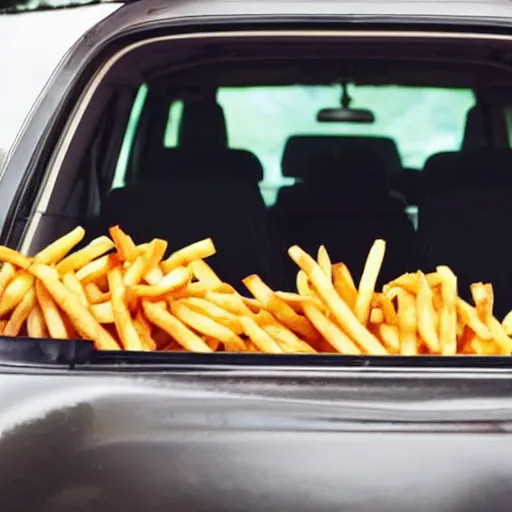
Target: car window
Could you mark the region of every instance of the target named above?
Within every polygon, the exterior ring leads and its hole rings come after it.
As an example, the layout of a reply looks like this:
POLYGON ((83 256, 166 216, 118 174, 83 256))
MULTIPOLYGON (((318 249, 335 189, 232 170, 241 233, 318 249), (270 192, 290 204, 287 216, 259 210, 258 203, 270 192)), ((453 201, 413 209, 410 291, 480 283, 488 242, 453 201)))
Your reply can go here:
POLYGON ((364 135, 388 136, 396 142, 404 167, 421 170, 427 158, 434 153, 459 149, 463 138, 466 114, 476 101, 471 89, 454 89, 388 86, 358 86, 349 91, 353 101, 350 107, 371 109, 375 115, 374 124, 322 123, 316 121, 316 114, 322 108, 339 106, 341 89, 338 85, 328 86, 300 86, 233 88, 221 88, 218 92, 218 100, 225 112, 229 139, 231 147, 250 150, 258 156, 265 168, 265 183, 269 189, 286 184, 289 180, 281 176, 281 159, 284 146, 289 136, 296 134, 364 135))

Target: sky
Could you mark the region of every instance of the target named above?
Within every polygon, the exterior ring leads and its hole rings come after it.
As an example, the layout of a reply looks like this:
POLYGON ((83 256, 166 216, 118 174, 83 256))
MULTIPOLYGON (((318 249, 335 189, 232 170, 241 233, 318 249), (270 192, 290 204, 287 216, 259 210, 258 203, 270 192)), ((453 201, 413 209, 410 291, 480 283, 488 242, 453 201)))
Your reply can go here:
POLYGON ((38 12, 12 15, 0 15, 0 98, 0 149, 8 149, 13 142, 27 114, 52 72, 66 52, 80 36, 96 23, 118 8, 114 5, 106 4, 67 10, 38 12))

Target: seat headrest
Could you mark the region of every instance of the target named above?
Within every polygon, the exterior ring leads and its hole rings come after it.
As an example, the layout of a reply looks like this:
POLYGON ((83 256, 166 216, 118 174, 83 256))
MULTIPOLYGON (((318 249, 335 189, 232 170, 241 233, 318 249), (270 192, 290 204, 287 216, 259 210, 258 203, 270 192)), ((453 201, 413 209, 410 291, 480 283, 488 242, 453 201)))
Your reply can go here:
POLYGON ((337 196, 346 200, 365 198, 369 200, 388 197, 388 185, 386 171, 382 162, 374 153, 353 149, 345 151, 339 155, 321 155, 311 160, 304 182, 306 187, 315 194, 319 194, 326 196, 337 196))
POLYGON ((461 188, 495 187, 512 185, 512 150, 502 149, 481 148, 457 152, 446 152, 433 155, 426 162, 422 175, 422 192, 424 196, 445 192, 461 188))
POLYGON ((149 166, 145 174, 141 177, 141 181, 166 178, 179 175, 198 176, 219 176, 243 179, 250 182, 257 183, 263 180, 264 175, 263 168, 258 158, 252 153, 245 150, 207 147, 200 150, 193 148, 162 148, 154 160, 154 164, 149 166))
POLYGON ((488 147, 488 144, 485 133, 484 114, 480 106, 476 105, 467 111, 464 135, 461 149, 482 148, 488 147))
POLYGON ((178 147, 193 147, 197 148, 210 147, 227 147, 228 143, 227 138, 227 132, 225 118, 221 106, 214 102, 210 101, 198 101, 194 102, 184 103, 182 115, 179 128, 178 147))
POLYGON ((332 154, 339 154, 348 150, 361 150, 374 152, 384 164, 387 173, 402 172, 402 164, 396 144, 392 139, 386 137, 360 136, 314 135, 297 135, 289 138, 285 146, 282 158, 282 170, 283 176, 301 178, 306 176, 309 161, 319 155, 332 154))

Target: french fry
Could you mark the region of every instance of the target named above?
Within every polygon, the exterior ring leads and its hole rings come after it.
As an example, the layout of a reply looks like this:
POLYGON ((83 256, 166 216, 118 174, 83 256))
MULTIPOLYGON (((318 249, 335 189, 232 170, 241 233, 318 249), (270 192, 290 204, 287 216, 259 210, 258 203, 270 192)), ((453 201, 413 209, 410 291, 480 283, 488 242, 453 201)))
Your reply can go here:
POLYGON ((31 259, 27 257, 22 255, 18 252, 12 249, 6 247, 0 246, 0 261, 4 262, 4 266, 9 263, 11 270, 13 265, 20 268, 24 269, 28 269, 31 263, 31 259))
MULTIPOLYGON (((442 304, 437 308, 439 311, 439 340, 442 355, 455 355, 457 351, 457 278, 449 267, 445 266, 438 266, 436 270, 441 279, 441 299, 442 304)), ((435 300, 436 294, 433 295, 435 300)))
POLYGON ((238 335, 241 335, 245 332, 237 316, 214 304, 204 299, 191 297, 193 298, 181 299, 181 302, 198 312, 208 317, 231 330, 233 332, 238 335))
POLYGON ((185 288, 190 281, 191 277, 191 271, 186 267, 179 267, 172 270, 162 278, 159 284, 155 285, 135 285, 131 287, 133 294, 138 297, 160 297, 180 289, 185 288))
MULTIPOLYGON (((66 289, 59 279, 58 272, 54 269, 45 265, 37 264, 33 264, 30 268, 31 273, 35 275, 37 279, 42 281, 45 289, 49 292, 55 302, 67 316, 74 327, 83 338, 92 340, 98 349, 103 350, 119 350, 119 346, 112 336, 97 322, 92 314, 82 305, 77 297, 66 289)), ((49 328, 48 320, 45 315, 46 324, 49 328)), ((36 297, 37 295, 37 283, 36 285, 36 297)))
POLYGON ((55 241, 37 254, 34 258, 34 263, 48 265, 57 263, 61 260, 77 245, 82 241, 85 235, 85 231, 82 227, 78 226, 70 232, 55 241))
POLYGON ((512 335, 512 311, 510 311, 505 317, 502 322, 502 325, 507 335, 510 336, 512 335))
POLYGON ((107 302, 94 304, 90 305, 90 310, 92 314, 99 324, 115 324, 113 307, 111 301, 105 301, 107 302))
POLYGON ((382 311, 385 323, 389 325, 398 326, 399 322, 398 316, 394 306, 390 298, 382 293, 375 293, 372 303, 375 307, 379 307, 382 311))
POLYGON ((33 307, 28 316, 27 321, 27 335, 32 338, 48 338, 48 331, 46 327, 44 318, 41 310, 37 302, 33 307))
POLYGON ((476 309, 462 299, 457 297, 457 311, 463 323, 471 328, 475 335, 482 340, 491 340, 493 336, 487 325, 482 322, 477 314, 476 309))
POLYGON ((270 353, 282 353, 283 351, 273 338, 263 329, 260 327, 252 317, 242 316, 239 320, 243 330, 257 348, 263 352, 270 353))
POLYGON ((299 315, 284 301, 277 296, 257 275, 252 275, 242 280, 245 285, 252 294, 266 309, 272 313, 285 325, 291 330, 301 336, 307 341, 315 341, 318 337, 318 333, 307 318, 299 315))
POLYGON ((140 308, 137 312, 133 322, 134 327, 143 345, 144 349, 149 351, 153 351, 157 349, 157 345, 155 341, 151 335, 151 326, 144 316, 140 308))
MULTIPOLYGON (((142 303, 144 312, 146 317, 150 322, 164 331, 168 334, 182 346, 187 350, 194 352, 212 352, 211 348, 196 334, 183 323, 164 308, 162 308, 146 299, 143 299, 142 303)), ((157 336, 155 333, 155 341, 159 342, 157 336)))
POLYGON ((288 304, 295 312, 299 314, 303 313, 303 307, 304 303, 309 303, 314 305, 322 310, 326 309, 323 304, 317 297, 311 296, 303 296, 298 294, 287 292, 281 292, 277 291, 279 292, 275 292, 276 296, 288 304))
POLYGON ((358 294, 354 308, 354 312, 356 316, 363 325, 367 325, 370 312, 370 307, 376 283, 382 264, 384 258, 386 246, 384 240, 376 240, 370 250, 364 267, 358 290, 358 294))
POLYGON ((311 287, 307 274, 303 270, 299 270, 297 274, 296 283, 297 290, 299 295, 303 297, 313 297, 315 296, 314 292, 311 287))
POLYGON ((9 283, 0 299, 0 317, 4 317, 8 313, 12 311, 22 300, 24 296, 28 293, 33 286, 34 282, 34 277, 24 269, 18 271, 13 280, 9 283))
POLYGON ((377 328, 378 337, 386 348, 390 354, 400 354, 400 338, 399 327, 396 325, 390 325, 386 323, 380 323, 377 328))
POLYGON ((36 302, 35 290, 32 288, 23 298, 19 304, 17 305, 4 328, 3 335, 8 336, 18 336, 23 326, 36 302))
POLYGON ((317 256, 317 260, 318 264, 328 279, 332 281, 333 277, 332 272, 332 265, 331 260, 327 251, 324 245, 321 245, 318 250, 317 256))
POLYGON ((95 282, 85 283, 84 289, 88 302, 92 304, 102 303, 110 300, 111 296, 110 297, 110 292, 103 292, 95 282))
POLYGON ((212 240, 208 238, 183 248, 177 251, 161 263, 161 267, 164 273, 168 273, 172 270, 179 267, 187 265, 193 261, 198 260, 205 259, 215 254, 216 250, 212 240))
POLYGON ((350 338, 354 341, 367 353, 378 355, 384 355, 388 353, 385 348, 377 338, 369 332, 365 326, 361 324, 353 312, 341 298, 338 294, 329 280, 321 270, 313 259, 297 246, 294 246, 289 249, 290 256, 301 269, 306 273, 322 299, 329 308, 330 312, 338 325, 347 333, 350 338))
POLYGON ((310 354, 318 352, 313 347, 300 338, 294 333, 278 321, 273 315, 266 311, 262 310, 255 317, 255 319, 260 326, 277 342, 285 353, 308 353, 310 354))
POLYGON ((177 318, 185 324, 204 335, 211 336, 223 342, 228 351, 245 351, 245 343, 238 335, 226 327, 206 316, 193 310, 181 301, 171 302, 171 313, 177 318))
POLYGON ((403 289, 399 289, 397 297, 398 301, 399 329, 400 351, 401 355, 417 355, 419 350, 419 345, 417 335, 416 301, 412 294, 403 289))
POLYGON ((91 282, 96 281, 103 277, 106 277, 108 273, 114 262, 112 258, 109 257, 109 255, 105 255, 93 261, 76 271, 76 275, 79 280, 85 284, 91 282))
POLYGON ((195 260, 188 265, 193 275, 197 280, 202 282, 208 284, 216 286, 222 285, 222 281, 209 265, 203 260, 195 260))
POLYGON ((378 308, 372 308, 370 312, 370 316, 369 321, 370 324, 379 324, 384 322, 384 315, 382 309, 378 308))
POLYGON ((38 304, 42 312, 47 327, 51 337, 57 339, 68 339, 70 334, 59 310, 55 302, 42 281, 37 280, 35 284, 35 292, 38 304))
POLYGON ((433 302, 432 293, 424 274, 418 271, 418 292, 416 298, 416 311, 417 327, 418 331, 430 352, 435 354, 440 352, 440 346, 436 327, 438 323, 437 315, 434 309, 433 302))
POLYGON ((78 279, 73 271, 70 271, 65 273, 62 277, 62 281, 66 288, 77 296, 84 307, 89 307, 89 303, 85 292, 80 281, 78 279))
POLYGON ((99 257, 102 256, 114 248, 114 244, 107 236, 100 236, 92 241, 85 247, 64 258, 56 266, 57 270, 61 275, 71 271, 75 271, 83 267, 99 257))
POLYGON ((118 335, 125 350, 140 351, 144 349, 142 342, 134 326, 125 298, 125 289, 120 268, 112 268, 108 274, 108 282, 111 295, 111 299, 114 321, 118 335))
POLYGON ((337 351, 343 354, 350 355, 354 355, 361 354, 361 350, 356 345, 347 335, 318 308, 311 304, 304 304, 304 311, 307 317, 330 345, 337 351))
POLYGON ((119 259, 122 263, 126 261, 130 262, 134 261, 138 254, 137 248, 134 243, 132 239, 118 226, 114 226, 109 229, 109 233, 115 245, 119 259))
POLYGON ((8 262, 4 262, 0 270, 0 298, 2 297, 7 287, 12 281, 16 275, 16 270, 13 264, 8 262))
POLYGON ((353 280, 352 276, 347 266, 342 263, 338 263, 333 266, 333 277, 334 287, 344 302, 353 310, 357 300, 358 292, 353 280))
POLYGON ((238 294, 232 293, 206 292, 204 298, 214 304, 237 316, 252 316, 253 313, 238 294))

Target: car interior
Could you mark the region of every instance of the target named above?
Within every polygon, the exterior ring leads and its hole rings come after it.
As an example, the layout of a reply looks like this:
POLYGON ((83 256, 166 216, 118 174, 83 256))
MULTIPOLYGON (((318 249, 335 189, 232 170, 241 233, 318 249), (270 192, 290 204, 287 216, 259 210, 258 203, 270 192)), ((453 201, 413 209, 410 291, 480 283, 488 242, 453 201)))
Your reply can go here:
MULTIPOLYGON (((388 246, 380 278, 381 284, 404 272, 431 271, 439 264, 451 265, 463 291, 474 281, 493 282, 496 295, 495 312, 502 315, 512 306, 511 270, 506 218, 512 214, 512 157, 507 89, 512 78, 512 66, 504 64, 505 50, 496 47, 470 46, 457 42, 402 45, 396 43, 340 42, 327 39, 314 45, 299 41, 273 42, 174 43, 174 57, 169 56, 169 43, 161 42, 130 52, 111 69, 93 97, 69 149, 76 157, 64 161, 43 221, 51 235, 42 235, 36 243, 41 244, 70 219, 79 219, 89 233, 86 242, 118 223, 140 243, 157 236, 169 241, 169 252, 205 237, 212 237, 218 250, 211 263, 221 277, 243 292, 242 278, 256 272, 274 289, 294 290, 296 269, 286 254, 286 248, 295 243, 313 255, 323 243, 334 261, 346 263, 357 281, 361 274, 368 251, 375 238, 384 238, 388 246), (399 124, 406 110, 413 118, 407 127, 392 128, 413 133, 455 122, 457 134, 436 149, 431 137, 419 138, 424 164, 412 168, 404 157, 403 144, 392 136, 391 126, 399 124), (357 100, 358 89, 386 90, 393 87, 403 92, 404 98, 384 122, 375 114, 375 127, 345 99, 346 90, 357 100), (468 99, 453 121, 449 109, 442 108, 438 125, 428 117, 422 118, 419 100, 407 100, 432 90, 455 95, 462 90, 468 99), (266 110, 260 100, 277 88, 282 92, 280 101, 310 123, 311 131, 281 116, 279 108, 266 110), (253 133, 256 141, 267 139, 270 157, 258 147, 241 147, 234 142, 238 129, 253 133), (233 116, 249 102, 252 93, 258 117, 242 114, 235 129, 233 116), (227 90, 245 92, 240 104, 226 107, 227 90), (321 122, 317 105, 333 110, 341 119, 321 122), (292 128, 279 139, 272 137, 274 126, 286 121, 292 128), (314 100, 326 87, 333 91, 334 102, 314 100), (292 93, 300 88, 308 93, 295 103, 292 93), (165 144, 170 129, 173 143, 165 144)), ((387 102, 384 94, 357 106, 378 111, 387 102)))

